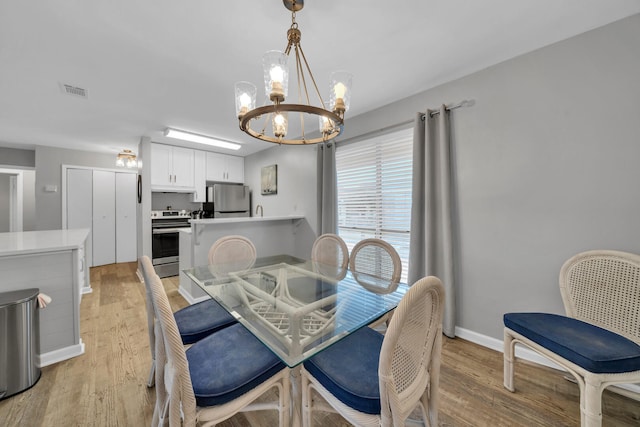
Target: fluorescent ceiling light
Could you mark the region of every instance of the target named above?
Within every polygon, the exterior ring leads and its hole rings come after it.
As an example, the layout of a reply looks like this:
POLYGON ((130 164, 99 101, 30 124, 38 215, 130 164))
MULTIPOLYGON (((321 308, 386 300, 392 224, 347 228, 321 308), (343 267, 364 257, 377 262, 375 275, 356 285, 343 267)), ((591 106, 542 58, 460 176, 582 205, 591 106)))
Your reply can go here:
POLYGON ((237 150, 241 148, 240 144, 233 143, 217 139, 210 137, 170 128, 167 128, 163 134, 167 137, 188 141, 232 150, 237 150))

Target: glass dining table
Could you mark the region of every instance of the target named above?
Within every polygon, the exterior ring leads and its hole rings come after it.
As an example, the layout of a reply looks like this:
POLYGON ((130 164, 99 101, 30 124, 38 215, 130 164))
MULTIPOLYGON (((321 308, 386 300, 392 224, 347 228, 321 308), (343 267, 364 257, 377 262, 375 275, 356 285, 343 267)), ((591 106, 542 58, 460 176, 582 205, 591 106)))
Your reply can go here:
POLYGON ((239 269, 233 263, 199 266, 182 271, 195 283, 219 303, 284 362, 291 370, 292 396, 292 426, 298 426, 301 422, 301 395, 299 371, 301 363, 357 330, 380 318, 396 307, 408 289, 406 284, 386 281, 374 275, 302 259, 287 254, 258 258, 250 268, 239 269))
POLYGON ((215 264, 195 267, 184 271, 189 278, 220 304, 279 357, 287 365, 292 368, 360 328, 371 323, 395 308, 408 289, 407 284, 389 282, 372 275, 306 260, 288 255, 258 258, 251 268, 238 271, 234 264, 215 264))

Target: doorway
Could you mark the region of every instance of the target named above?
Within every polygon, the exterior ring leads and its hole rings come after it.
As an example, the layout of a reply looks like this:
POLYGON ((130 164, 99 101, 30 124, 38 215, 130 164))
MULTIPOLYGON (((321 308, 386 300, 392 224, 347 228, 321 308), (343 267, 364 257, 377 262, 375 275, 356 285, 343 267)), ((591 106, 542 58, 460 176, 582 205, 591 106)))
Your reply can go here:
POLYGON ((23 191, 24 179, 22 170, 12 169, 0 168, 0 232, 18 232, 23 231, 23 191))

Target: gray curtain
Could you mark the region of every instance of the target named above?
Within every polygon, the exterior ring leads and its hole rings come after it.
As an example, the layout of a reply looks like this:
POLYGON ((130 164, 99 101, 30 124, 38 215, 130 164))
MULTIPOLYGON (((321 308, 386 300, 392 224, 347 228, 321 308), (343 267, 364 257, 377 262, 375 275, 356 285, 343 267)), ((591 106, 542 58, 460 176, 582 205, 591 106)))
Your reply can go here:
POLYGON ((415 121, 413 149, 413 167, 410 253, 408 275, 408 280, 410 284, 427 275, 437 276, 443 283, 445 290, 445 307, 443 323, 443 332, 450 337, 455 337, 455 291, 453 253, 452 218, 452 177, 450 149, 450 138, 449 113, 443 104, 438 111, 427 111, 425 115, 418 114, 415 121))
POLYGON ((332 233, 337 235, 337 180, 335 160, 335 142, 327 142, 318 145, 317 159, 318 183, 318 234, 332 233))

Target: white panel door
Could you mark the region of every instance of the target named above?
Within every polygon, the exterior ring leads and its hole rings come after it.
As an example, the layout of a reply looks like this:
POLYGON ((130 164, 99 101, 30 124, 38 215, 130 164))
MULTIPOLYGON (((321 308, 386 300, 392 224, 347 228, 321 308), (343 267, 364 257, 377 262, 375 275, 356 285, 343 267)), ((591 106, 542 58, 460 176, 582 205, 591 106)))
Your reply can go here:
POLYGON ((93 173, 93 265, 95 266, 116 263, 115 233, 115 172, 95 170, 93 173))
POLYGON ((137 258, 136 214, 137 182, 137 174, 131 173, 115 173, 115 182, 116 190, 115 194, 116 230, 115 238, 116 244, 116 262, 134 262, 137 258))
POLYGON ((92 251, 92 241, 93 203, 92 199, 93 187, 93 171, 90 169, 67 169, 67 195, 67 222, 66 229, 81 228, 88 228, 90 232, 87 238, 86 245, 86 260, 89 266, 93 266, 92 251))

